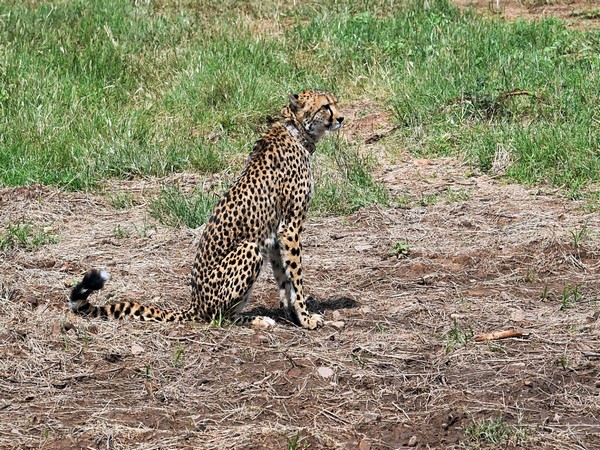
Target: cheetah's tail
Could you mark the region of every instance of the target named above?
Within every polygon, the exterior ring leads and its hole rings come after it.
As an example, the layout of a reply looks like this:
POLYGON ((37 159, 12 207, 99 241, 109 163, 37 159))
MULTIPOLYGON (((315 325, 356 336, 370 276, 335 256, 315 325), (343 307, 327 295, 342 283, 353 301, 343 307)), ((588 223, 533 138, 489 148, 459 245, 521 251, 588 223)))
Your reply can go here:
POLYGON ((108 272, 94 269, 87 272, 84 276, 81 282, 74 286, 70 295, 70 306, 73 312, 86 316, 110 318, 119 319, 127 316, 131 316, 143 321, 149 320, 160 321, 176 321, 193 320, 195 316, 188 311, 179 312, 164 310, 154 306, 147 306, 134 302, 123 302, 102 306, 96 306, 91 304, 88 300, 89 295, 98 290, 102 289, 110 277, 108 272))

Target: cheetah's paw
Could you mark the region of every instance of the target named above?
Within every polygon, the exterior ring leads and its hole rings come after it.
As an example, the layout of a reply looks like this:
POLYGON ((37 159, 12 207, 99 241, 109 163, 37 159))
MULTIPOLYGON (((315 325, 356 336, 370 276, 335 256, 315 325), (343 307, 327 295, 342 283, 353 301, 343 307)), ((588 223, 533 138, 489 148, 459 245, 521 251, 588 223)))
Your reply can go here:
POLYGON ((322 315, 318 314, 310 314, 308 318, 303 325, 306 328, 312 330, 317 328, 323 325, 324 323, 324 319, 322 315))

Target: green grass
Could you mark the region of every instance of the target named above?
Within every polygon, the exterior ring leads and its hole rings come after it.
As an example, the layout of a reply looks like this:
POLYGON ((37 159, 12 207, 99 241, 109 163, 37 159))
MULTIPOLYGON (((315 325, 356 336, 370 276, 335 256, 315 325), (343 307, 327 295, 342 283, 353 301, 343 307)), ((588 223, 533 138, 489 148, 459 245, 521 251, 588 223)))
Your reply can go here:
POLYGON ((26 251, 33 251, 44 245, 58 243, 58 238, 53 231, 48 231, 42 228, 37 227, 32 223, 21 219, 20 223, 8 224, 5 230, 0 230, 0 251, 5 251, 9 250, 22 249, 26 251))
POLYGON ((384 185, 373 180, 371 174, 376 165, 376 161, 371 157, 361 155, 356 147, 345 145, 339 140, 332 140, 322 143, 314 165, 316 168, 316 180, 315 193, 311 203, 311 214, 318 215, 343 215, 352 213, 360 208, 374 204, 389 204, 388 192, 384 185))
POLYGON ((473 340, 474 334, 473 328, 470 324, 462 325, 458 323, 457 319, 453 319, 453 324, 451 329, 446 333, 445 338, 445 350, 447 354, 457 348, 465 347, 473 340))
POLYGON ((164 188, 151 203, 151 215, 165 225, 176 227, 184 225, 191 228, 196 228, 207 222, 218 200, 217 196, 212 194, 196 191, 189 194, 184 193, 176 186, 164 188))
MULTIPOLYGON (((513 164, 506 171, 507 178, 525 183, 546 183, 562 187, 574 197, 600 179, 600 90, 600 41, 598 33, 569 30, 557 19, 509 22, 460 12, 444 0, 359 2, 347 0, 293 2, 217 0, 132 2, 128 0, 66 0, 55 2, 9 0, 0 4, 0 187, 41 183, 76 189, 96 188, 104 179, 155 176, 186 170, 206 173, 224 171, 236 155, 249 152, 259 133, 265 129, 266 117, 276 115, 284 104, 287 92, 315 86, 336 92, 344 105, 367 99, 393 111, 400 128, 389 141, 394 148, 418 148, 428 155, 464 155, 485 172, 490 170, 498 144, 510 151, 513 164), (532 95, 505 96, 515 90, 525 90, 532 95)), ((388 201, 369 177, 374 161, 361 173, 354 159, 355 148, 348 156, 351 170, 335 162, 322 170, 335 172, 337 176, 322 178, 316 192, 317 213, 345 213, 365 204, 388 201)))
POLYGON ((485 419, 477 420, 471 417, 471 423, 465 427, 465 435, 471 438, 471 440, 479 442, 483 444, 506 444, 510 441, 513 445, 516 443, 524 443, 527 439, 527 429, 515 426, 508 423, 501 417, 485 419))
POLYGON ((395 256, 399 258, 406 258, 409 254, 410 249, 409 244, 400 241, 396 243, 388 250, 388 254, 395 256))

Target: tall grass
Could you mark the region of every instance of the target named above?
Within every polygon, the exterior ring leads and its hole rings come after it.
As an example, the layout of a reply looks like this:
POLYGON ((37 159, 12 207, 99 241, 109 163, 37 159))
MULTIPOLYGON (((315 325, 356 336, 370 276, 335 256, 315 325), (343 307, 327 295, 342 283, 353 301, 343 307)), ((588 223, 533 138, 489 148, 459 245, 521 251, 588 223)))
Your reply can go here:
POLYGON ((483 170, 489 170, 499 144, 510 151, 513 163, 506 176, 527 183, 550 183, 575 191, 599 179, 600 167, 600 79, 600 34, 569 30, 558 20, 508 22, 461 12, 445 1, 342 0, 297 2, 214 0, 183 1, 67 0, 52 3, 16 0, 0 3, 0 187, 38 182, 76 189, 89 189, 108 177, 128 178, 188 170, 211 172, 222 170, 233 153, 248 152, 269 115, 277 115, 288 92, 315 86, 335 91, 345 105, 367 98, 393 111, 400 127, 393 146, 419 148, 424 154, 464 154, 483 170), (503 94, 524 89, 532 94, 503 99, 503 94))

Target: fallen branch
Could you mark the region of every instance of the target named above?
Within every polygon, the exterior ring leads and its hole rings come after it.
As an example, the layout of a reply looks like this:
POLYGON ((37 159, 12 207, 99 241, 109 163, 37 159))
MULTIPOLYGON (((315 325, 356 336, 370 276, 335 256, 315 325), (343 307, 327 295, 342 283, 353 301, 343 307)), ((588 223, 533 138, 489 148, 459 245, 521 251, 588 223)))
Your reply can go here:
POLYGON ((522 331, 511 329, 512 330, 507 330, 488 333, 481 333, 476 335, 473 339, 477 342, 502 339, 514 337, 528 337, 530 333, 526 331, 522 331))
POLYGON ((514 90, 516 91, 506 92, 501 94, 497 97, 497 101, 499 102, 515 96, 521 96, 523 95, 532 97, 540 101, 543 101, 543 97, 538 94, 529 91, 521 90, 514 90))
POLYGON ((496 110, 504 102, 510 98, 517 96, 528 96, 540 102, 545 103, 545 101, 543 97, 537 93, 524 90, 512 90, 514 91, 504 92, 494 97, 482 95, 475 95, 467 94, 447 100, 446 105, 442 106, 437 111, 441 113, 450 106, 457 104, 472 104, 477 111, 482 110, 496 110))

